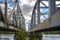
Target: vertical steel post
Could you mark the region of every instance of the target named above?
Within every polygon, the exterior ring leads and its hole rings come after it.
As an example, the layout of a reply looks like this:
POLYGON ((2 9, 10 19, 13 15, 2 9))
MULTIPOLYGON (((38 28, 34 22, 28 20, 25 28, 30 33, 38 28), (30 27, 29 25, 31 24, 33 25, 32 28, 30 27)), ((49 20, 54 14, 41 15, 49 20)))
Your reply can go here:
POLYGON ((7 5, 7 1, 9 0, 5 0, 5 27, 8 27, 8 23, 7 16, 7 7, 8 9, 7 5))
POLYGON ((55 4, 55 0, 49 0, 49 12, 50 16, 49 16, 50 18, 52 14, 53 15, 55 12, 55 8, 56 8, 55 4))
POLYGON ((19 11, 18 4, 18 0, 16 0, 17 8, 17 18, 16 16, 17 22, 17 26, 19 29, 19 11))
POLYGON ((40 0, 38 0, 37 3, 37 8, 38 6, 37 11, 37 24, 41 23, 40 22, 40 0))
POLYGON ((36 25, 36 14, 34 9, 33 14, 34 12, 33 16, 34 28, 36 25))
POLYGON ((5 16, 7 20, 7 0, 5 0, 5 16))
POLYGON ((31 25, 31 30, 34 26, 34 18, 32 13, 31 25))
POLYGON ((15 22, 16 24, 16 22, 15 11, 13 14, 13 25, 17 26, 16 25, 15 22))
POLYGON ((32 23, 34 23, 33 20, 33 13, 32 16, 30 26, 31 28, 29 29, 32 29, 34 24, 32 23))

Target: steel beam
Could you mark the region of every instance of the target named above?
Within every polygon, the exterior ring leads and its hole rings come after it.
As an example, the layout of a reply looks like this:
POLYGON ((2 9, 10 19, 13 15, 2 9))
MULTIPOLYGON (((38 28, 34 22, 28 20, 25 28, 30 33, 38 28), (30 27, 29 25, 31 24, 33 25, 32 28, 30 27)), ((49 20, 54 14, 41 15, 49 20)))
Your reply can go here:
POLYGON ((41 3, 46 7, 47 7, 43 2, 39 2, 41 3))
POLYGON ((49 10, 50 18, 52 14, 53 15, 54 14, 56 9, 54 8, 56 8, 55 4, 55 0, 49 0, 49 10))
POLYGON ((9 28, 8 27, 8 26, 9 22, 8 24, 7 14, 8 2, 8 0, 5 0, 5 24, 6 22, 5 27, 9 28))
POLYGON ((15 7, 18 5, 16 4, 12 10, 8 18, 9 19, 15 10, 15 7))
POLYGON ((40 22, 40 0, 38 0, 37 3, 38 8, 37 9, 37 13, 38 11, 37 16, 37 21, 38 23, 37 24, 41 23, 40 22))
POLYGON ((36 6, 37 3, 36 3, 33 9, 31 20, 30 26, 32 30, 34 24, 33 23, 33 16, 35 12, 36 6))
POLYGON ((7 0, 5 0, 5 17, 7 21, 7 0))
POLYGON ((34 21, 33 20, 34 23, 34 28, 36 25, 36 16, 35 9, 33 13, 35 14, 33 15, 34 19, 33 17, 34 21))
POLYGON ((30 26, 32 30, 33 27, 33 16, 32 15, 30 26))

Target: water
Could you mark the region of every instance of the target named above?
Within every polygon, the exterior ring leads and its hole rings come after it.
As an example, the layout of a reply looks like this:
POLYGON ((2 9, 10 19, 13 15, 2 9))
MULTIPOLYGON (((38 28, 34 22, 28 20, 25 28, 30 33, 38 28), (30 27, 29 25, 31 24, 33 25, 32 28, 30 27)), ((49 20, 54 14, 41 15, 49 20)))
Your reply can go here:
POLYGON ((14 34, 0 34, 0 40, 14 40, 14 34))
POLYGON ((47 35, 43 34, 42 40, 60 40, 60 35, 56 34, 55 36, 55 34, 51 35, 53 34, 47 35))

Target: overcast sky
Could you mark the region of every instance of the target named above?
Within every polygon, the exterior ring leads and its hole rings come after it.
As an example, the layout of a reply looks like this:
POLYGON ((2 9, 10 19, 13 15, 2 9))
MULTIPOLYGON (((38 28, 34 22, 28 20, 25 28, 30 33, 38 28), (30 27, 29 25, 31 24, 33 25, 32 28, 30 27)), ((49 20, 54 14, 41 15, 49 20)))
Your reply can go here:
MULTIPOLYGON (((31 20, 31 16, 33 8, 35 4, 36 0, 19 0, 22 2, 20 3, 21 9, 22 11, 26 20, 26 26, 28 26, 29 21, 31 20)), ((28 27, 26 27, 27 28, 28 30, 28 27)))
POLYGON ((20 5, 25 18, 29 20, 30 17, 32 13, 33 8, 35 4, 35 0, 19 0, 21 1, 20 5))

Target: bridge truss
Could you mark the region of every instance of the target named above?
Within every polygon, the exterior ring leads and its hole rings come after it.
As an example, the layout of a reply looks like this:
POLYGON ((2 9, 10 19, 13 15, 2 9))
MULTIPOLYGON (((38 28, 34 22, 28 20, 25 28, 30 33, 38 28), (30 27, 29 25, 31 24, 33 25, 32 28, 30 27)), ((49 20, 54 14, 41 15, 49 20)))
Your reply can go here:
MULTIPOLYGON (((4 13, 0 4, 0 26, 2 29, 1 30, 5 29, 12 30, 25 29, 25 19, 22 13, 18 0, 15 1, 15 5, 12 10, 10 10, 9 14, 8 12, 8 8, 9 10, 8 5, 8 0, 5 0, 5 6, 4 13)), ((1 3, 3 2, 1 1, 0 1, 1 3)))
MULTIPOLYGON (((51 17, 52 17, 52 15, 54 15, 56 13, 56 11, 58 11, 60 7, 60 3, 57 2, 60 2, 60 0, 38 0, 36 2, 32 13, 32 12, 31 23, 30 23, 29 30, 32 30, 33 31, 34 30, 34 31, 40 30, 40 27, 37 27, 39 25, 41 26, 40 23, 43 23, 43 25, 45 20, 47 20, 48 19, 49 21, 51 21, 51 17), (34 28, 36 28, 34 29, 34 28), (36 29, 36 30, 35 30, 36 29)), ((44 27, 45 29, 47 29, 44 27)), ((47 23, 47 22, 46 22, 47 23)), ((48 24, 47 24, 48 25, 48 24)), ((42 29, 41 30, 42 30, 42 29)))

